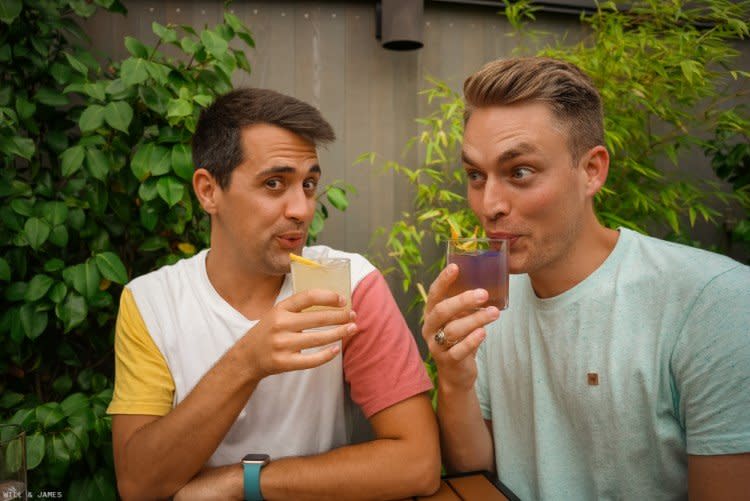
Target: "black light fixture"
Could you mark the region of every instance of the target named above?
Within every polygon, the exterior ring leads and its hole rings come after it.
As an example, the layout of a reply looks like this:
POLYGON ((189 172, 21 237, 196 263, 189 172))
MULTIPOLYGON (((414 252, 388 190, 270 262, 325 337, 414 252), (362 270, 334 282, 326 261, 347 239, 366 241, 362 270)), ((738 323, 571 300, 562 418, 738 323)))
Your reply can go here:
POLYGON ((383 47, 387 49, 401 51, 414 50, 423 47, 423 28, 424 0, 376 0, 376 37, 380 40, 383 47))

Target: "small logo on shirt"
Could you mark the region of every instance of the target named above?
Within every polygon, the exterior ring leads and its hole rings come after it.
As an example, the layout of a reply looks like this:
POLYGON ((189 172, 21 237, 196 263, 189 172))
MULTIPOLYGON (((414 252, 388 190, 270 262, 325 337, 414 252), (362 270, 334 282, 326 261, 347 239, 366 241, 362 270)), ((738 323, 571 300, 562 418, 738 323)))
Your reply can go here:
POLYGON ((599 377, 598 373, 594 372, 589 372, 587 375, 587 381, 588 385, 593 386, 598 386, 599 384, 599 377))

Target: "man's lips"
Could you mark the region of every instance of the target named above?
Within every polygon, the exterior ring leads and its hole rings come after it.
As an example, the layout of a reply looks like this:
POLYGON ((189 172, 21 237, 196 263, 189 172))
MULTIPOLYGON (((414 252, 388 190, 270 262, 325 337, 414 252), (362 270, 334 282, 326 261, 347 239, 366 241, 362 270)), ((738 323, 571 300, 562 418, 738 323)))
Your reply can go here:
POLYGON ((281 234, 276 236, 276 238, 282 248, 287 249, 297 249, 300 245, 304 243, 305 235, 303 232, 292 232, 281 234))
POLYGON ((512 246, 514 243, 521 235, 513 233, 501 232, 486 232, 488 238, 492 238, 503 239, 509 240, 509 244, 512 246))

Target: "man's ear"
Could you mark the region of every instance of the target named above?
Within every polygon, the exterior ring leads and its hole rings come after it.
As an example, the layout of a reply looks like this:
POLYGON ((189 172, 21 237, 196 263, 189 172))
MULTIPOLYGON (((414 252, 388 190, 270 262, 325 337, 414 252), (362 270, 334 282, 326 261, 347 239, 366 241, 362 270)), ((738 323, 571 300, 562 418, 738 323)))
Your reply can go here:
POLYGON ((581 160, 585 162, 582 166, 584 170, 586 178, 586 195, 593 197, 602 187, 606 181, 609 169, 609 155, 607 149, 603 146, 599 145, 588 151, 581 160))
POLYGON ((215 178, 204 168, 195 169, 192 180, 193 188, 199 202, 204 210, 210 215, 214 214, 217 209, 217 198, 220 194, 221 190, 215 178))

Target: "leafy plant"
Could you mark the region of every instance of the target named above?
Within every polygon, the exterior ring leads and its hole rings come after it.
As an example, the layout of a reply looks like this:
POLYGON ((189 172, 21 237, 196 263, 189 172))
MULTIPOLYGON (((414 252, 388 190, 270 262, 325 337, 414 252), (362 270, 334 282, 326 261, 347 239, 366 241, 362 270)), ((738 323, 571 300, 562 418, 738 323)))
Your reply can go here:
MULTIPOLYGON (((253 36, 235 15, 225 11, 223 22, 209 29, 152 23, 157 42, 153 46, 127 36, 124 42, 130 56, 121 61, 100 62, 86 47, 90 42, 77 22, 94 14, 99 6, 113 12, 126 12, 119 0, 57 0, 39 1, 3 0, 0 6, 0 188, 0 421, 20 424, 26 429, 30 491, 62 491, 72 499, 115 499, 111 444, 110 418, 104 413, 112 394, 113 326, 121 287, 133 277, 195 253, 197 248, 208 244, 208 220, 199 207, 190 187, 193 168, 189 141, 201 109, 232 87, 231 78, 236 71, 251 71, 246 56, 235 41, 253 48, 253 36), (180 57, 170 58, 162 50, 167 46, 180 57)), ((318 234, 328 213, 325 202, 344 211, 349 187, 335 183, 321 194, 312 239, 318 234)))

